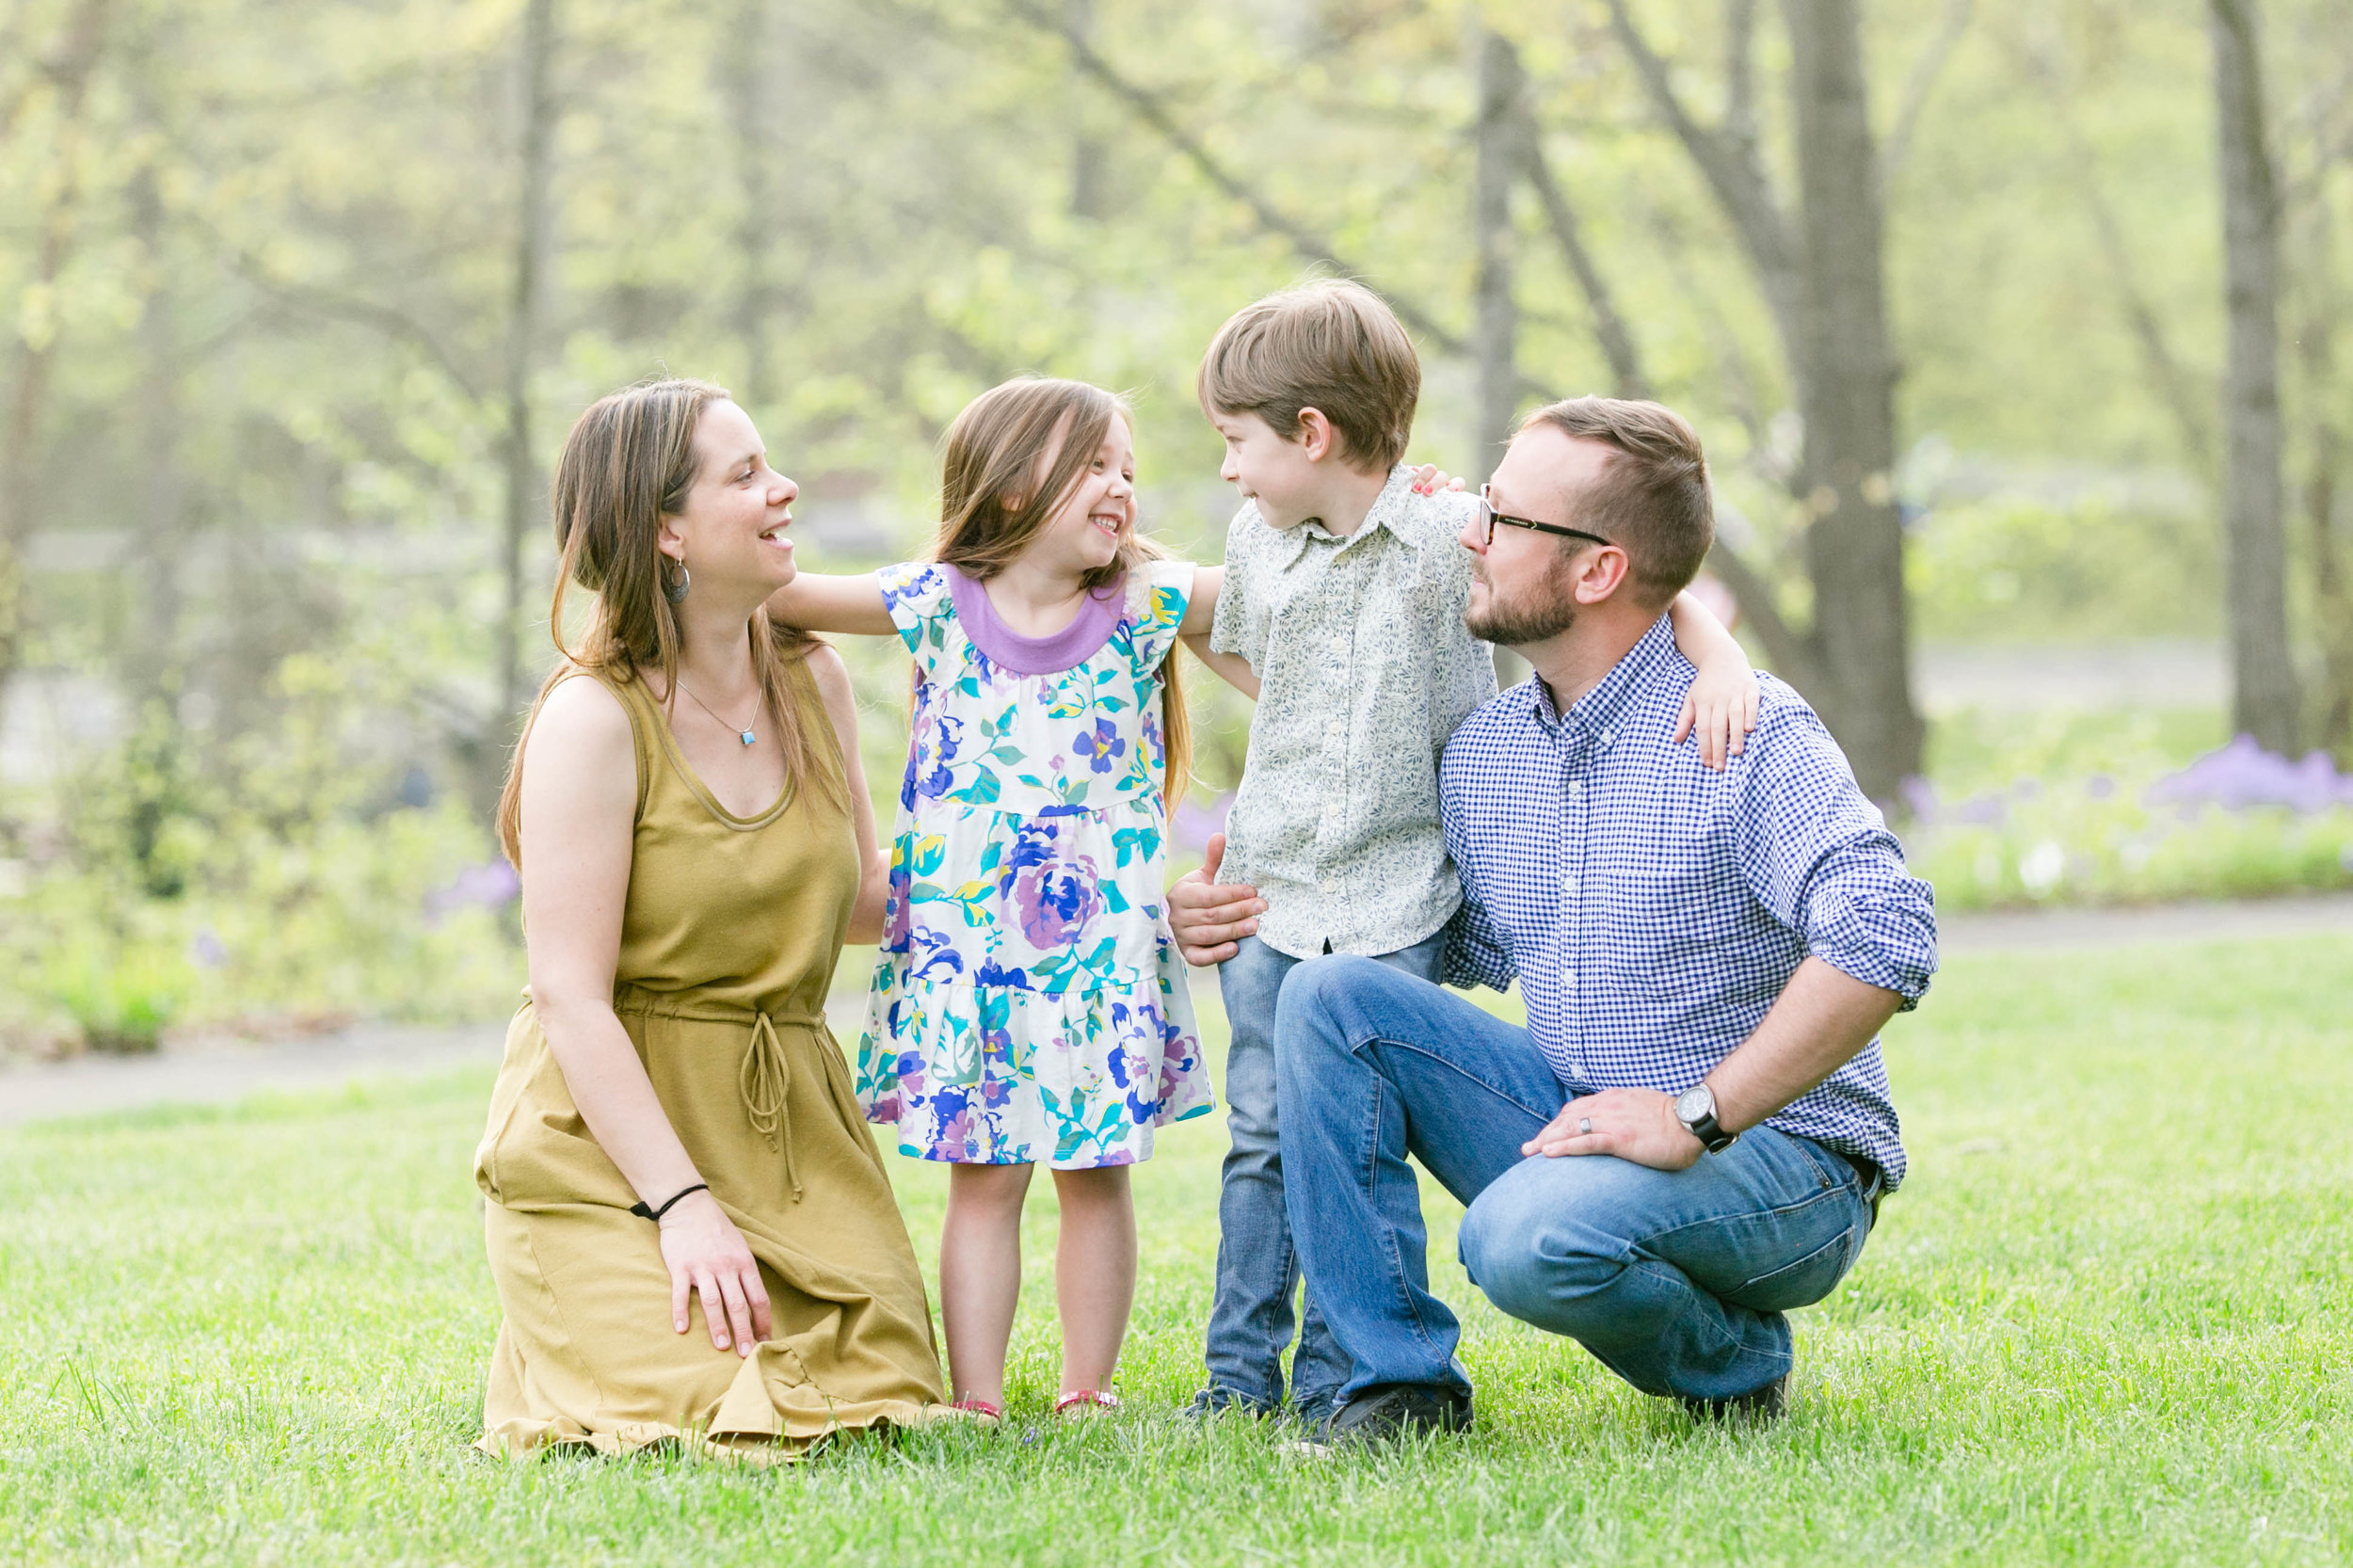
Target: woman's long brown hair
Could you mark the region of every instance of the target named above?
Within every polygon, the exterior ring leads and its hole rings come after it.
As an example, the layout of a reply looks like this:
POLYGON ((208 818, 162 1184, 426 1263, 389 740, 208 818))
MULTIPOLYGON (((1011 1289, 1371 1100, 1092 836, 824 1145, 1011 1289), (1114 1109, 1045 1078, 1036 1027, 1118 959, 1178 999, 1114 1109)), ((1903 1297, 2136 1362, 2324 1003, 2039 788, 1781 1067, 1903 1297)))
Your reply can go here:
MULTIPOLYGON (((548 623, 560 661, 536 696, 511 760, 497 812, 497 835, 507 857, 520 871, 520 791, 524 745, 549 692, 565 678, 584 670, 617 685, 643 679, 648 670, 660 669, 665 703, 675 703, 680 634, 677 613, 664 589, 676 569, 659 549, 662 520, 680 512, 696 475, 694 437, 704 408, 730 396, 725 389, 699 380, 666 378, 641 383, 602 398, 580 416, 566 440, 553 480, 552 515, 560 563, 548 623), (568 589, 574 584, 595 597, 589 624, 577 645, 567 641, 565 611, 568 589)), ((790 791, 814 780, 824 798, 844 806, 844 785, 836 772, 812 765, 820 754, 803 724, 801 706, 786 683, 786 668, 817 642, 806 632, 773 622, 763 608, 747 622, 754 668, 782 746, 790 791)))
MULTIPOLYGON (((978 397, 958 415, 944 440, 941 522, 930 558, 956 567, 979 582, 997 575, 1021 554, 1081 479, 1115 417, 1133 424, 1127 405, 1117 395, 1081 381, 1027 376, 1001 384, 978 397)), ((1175 646, 1161 665, 1165 810, 1173 812, 1190 775, 1192 743, 1175 646)), ((1173 558, 1173 552, 1130 529, 1112 563, 1081 579, 1089 592, 1097 592, 1147 562, 1173 558)))

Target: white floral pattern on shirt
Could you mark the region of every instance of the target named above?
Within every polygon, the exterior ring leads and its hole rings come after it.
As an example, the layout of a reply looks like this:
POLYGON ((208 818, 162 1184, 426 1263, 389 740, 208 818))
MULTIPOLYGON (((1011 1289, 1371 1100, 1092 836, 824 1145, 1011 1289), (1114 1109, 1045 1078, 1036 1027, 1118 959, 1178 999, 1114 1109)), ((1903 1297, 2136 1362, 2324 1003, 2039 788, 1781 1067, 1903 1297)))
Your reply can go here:
POLYGON ((1461 492, 1416 495, 1412 469, 1397 467, 1361 525, 1343 540, 1312 522, 1278 532, 1246 503, 1229 526, 1224 584, 1211 631, 1211 648, 1242 655, 1262 682, 1243 777, 1229 821, 1221 882, 1254 885, 1269 904, 1258 936, 1280 952, 1301 958, 1325 952, 1384 954, 1411 945, 1443 927, 1462 897, 1438 819, 1438 757, 1456 726, 1497 691, 1491 649, 1465 629, 1471 559, 1457 538, 1477 500, 1461 492))

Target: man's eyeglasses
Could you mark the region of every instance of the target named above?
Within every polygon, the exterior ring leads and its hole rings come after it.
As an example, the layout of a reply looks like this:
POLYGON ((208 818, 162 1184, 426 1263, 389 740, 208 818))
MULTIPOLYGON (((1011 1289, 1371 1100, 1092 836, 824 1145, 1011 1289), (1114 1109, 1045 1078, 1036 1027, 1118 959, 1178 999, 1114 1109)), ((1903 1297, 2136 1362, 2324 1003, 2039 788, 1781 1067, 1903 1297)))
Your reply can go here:
POLYGON ((1489 493, 1490 487, 1482 486, 1479 494, 1483 520, 1482 547, 1492 544, 1497 523, 1556 536, 1584 539, 1599 545, 1609 546, 1614 542, 1588 531, 1500 513, 1493 505, 1489 493))

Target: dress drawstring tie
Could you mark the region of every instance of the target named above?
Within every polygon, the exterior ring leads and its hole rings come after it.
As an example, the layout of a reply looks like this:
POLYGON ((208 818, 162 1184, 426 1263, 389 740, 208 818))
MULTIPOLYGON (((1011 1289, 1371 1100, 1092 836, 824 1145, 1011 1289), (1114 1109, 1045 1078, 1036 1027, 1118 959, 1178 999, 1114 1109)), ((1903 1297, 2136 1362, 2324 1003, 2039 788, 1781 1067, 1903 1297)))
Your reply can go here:
POLYGON ((757 1013, 739 1073, 739 1085, 750 1126, 782 1154, 792 1202, 801 1201, 803 1192, 784 1118, 791 1090, 791 1066, 771 1017, 765 1013, 757 1013))

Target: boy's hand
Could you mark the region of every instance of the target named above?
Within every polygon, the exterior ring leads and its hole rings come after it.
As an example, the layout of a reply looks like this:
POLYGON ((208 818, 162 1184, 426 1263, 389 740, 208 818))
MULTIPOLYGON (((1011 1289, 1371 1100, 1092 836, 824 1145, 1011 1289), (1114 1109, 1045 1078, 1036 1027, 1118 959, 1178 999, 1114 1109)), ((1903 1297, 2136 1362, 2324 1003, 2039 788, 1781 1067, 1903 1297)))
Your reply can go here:
POLYGON ((1711 657, 1699 667, 1684 703, 1673 739, 1677 744, 1695 731, 1704 765, 1720 772, 1727 766, 1727 756, 1741 755, 1746 736, 1758 723, 1760 685, 1743 656, 1720 658, 1711 657))
POLYGON ((1459 476, 1449 476, 1434 465, 1423 464, 1415 469, 1415 481, 1412 487, 1414 493, 1425 495, 1434 494, 1441 489, 1459 491, 1465 488, 1465 481, 1459 476))
POLYGON ((1186 874, 1170 888, 1168 895, 1170 925, 1182 956, 1193 966, 1207 967, 1235 956, 1240 937, 1256 934, 1257 917, 1268 907, 1253 887, 1218 885, 1215 881, 1226 840, 1223 833, 1209 838, 1203 868, 1186 874))

